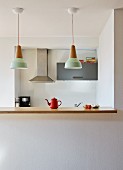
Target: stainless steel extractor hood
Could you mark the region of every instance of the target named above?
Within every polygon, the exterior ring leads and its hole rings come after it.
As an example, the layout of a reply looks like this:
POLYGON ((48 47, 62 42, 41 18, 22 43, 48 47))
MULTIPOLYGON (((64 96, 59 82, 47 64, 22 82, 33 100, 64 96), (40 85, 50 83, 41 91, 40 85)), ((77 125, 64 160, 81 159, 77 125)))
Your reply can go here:
POLYGON ((29 80, 30 81, 34 83, 49 83, 54 82, 48 75, 48 50, 46 49, 37 49, 37 62, 36 75, 35 77, 29 80))

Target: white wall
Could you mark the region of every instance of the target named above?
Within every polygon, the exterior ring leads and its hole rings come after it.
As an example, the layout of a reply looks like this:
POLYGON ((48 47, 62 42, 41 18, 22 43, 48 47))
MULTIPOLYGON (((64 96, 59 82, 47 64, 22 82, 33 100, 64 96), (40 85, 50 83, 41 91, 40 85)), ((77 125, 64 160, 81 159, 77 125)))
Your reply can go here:
POLYGON ((99 63, 98 66, 98 76, 97 93, 97 103, 98 103, 102 106, 107 106, 114 107, 114 12, 112 12, 100 35, 99 40, 98 58, 99 63))
POLYGON ((0 169, 3 170, 123 170, 123 164, 122 160, 123 156, 123 114, 118 113, 118 114, 99 114, 71 115, 33 115, 0 115, 0 169))
MULTIPOLYGON (((37 59, 36 49, 27 49, 23 50, 23 55, 25 59, 28 64, 28 68, 29 69, 20 71, 21 72, 20 87, 20 94, 18 95, 25 96, 31 96, 31 106, 42 106, 49 107, 46 102, 45 99, 46 97, 50 102, 51 98, 56 97, 56 98, 61 100, 62 102, 62 107, 74 107, 75 102, 76 103, 83 102, 83 106, 87 103, 91 103, 95 104, 96 102, 96 81, 55 81, 55 83, 33 83, 29 81, 29 80, 35 76, 36 76, 36 57, 37 59)), ((69 55, 69 50, 49 50, 48 61, 49 65, 48 63, 49 76, 54 80, 56 80, 57 72, 56 62, 64 62, 68 59, 69 55)), ((96 55, 96 51, 94 50, 78 50, 77 52, 80 59, 84 59, 88 56, 89 57, 97 57, 96 55)))
POLYGON ((6 39, 1 38, 0 41, 0 99, 1 97, 0 102, 0 107, 13 106, 14 106, 14 100, 13 100, 15 95, 14 82, 14 72, 10 69, 9 68, 11 62, 14 54, 14 47, 13 49, 11 40, 4 38, 6 39))

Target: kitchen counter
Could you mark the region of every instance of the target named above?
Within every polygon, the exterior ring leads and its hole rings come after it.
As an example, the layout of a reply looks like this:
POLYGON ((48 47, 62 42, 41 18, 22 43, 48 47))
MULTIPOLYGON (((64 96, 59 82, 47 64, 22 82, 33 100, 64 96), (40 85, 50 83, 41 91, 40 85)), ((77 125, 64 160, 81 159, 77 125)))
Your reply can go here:
POLYGON ((107 108, 91 109, 85 109, 81 107, 77 108, 79 107, 60 107, 57 109, 52 109, 45 107, 1 107, 0 110, 0 114, 82 114, 91 113, 89 114, 96 113, 117 113, 117 110, 112 108, 107 108))

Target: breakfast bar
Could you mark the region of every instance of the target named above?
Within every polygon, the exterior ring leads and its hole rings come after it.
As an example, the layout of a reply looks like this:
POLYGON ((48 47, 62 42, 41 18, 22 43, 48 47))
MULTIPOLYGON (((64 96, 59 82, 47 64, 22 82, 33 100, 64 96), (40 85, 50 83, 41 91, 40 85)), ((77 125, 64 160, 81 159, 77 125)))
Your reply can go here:
POLYGON ((86 109, 81 107, 79 108, 65 107, 61 107, 57 109, 51 109, 47 107, 1 107, 0 110, 0 114, 86 114, 91 113, 89 114, 98 113, 96 114, 105 113, 117 113, 117 110, 112 108, 101 108, 101 107, 97 109, 86 109))

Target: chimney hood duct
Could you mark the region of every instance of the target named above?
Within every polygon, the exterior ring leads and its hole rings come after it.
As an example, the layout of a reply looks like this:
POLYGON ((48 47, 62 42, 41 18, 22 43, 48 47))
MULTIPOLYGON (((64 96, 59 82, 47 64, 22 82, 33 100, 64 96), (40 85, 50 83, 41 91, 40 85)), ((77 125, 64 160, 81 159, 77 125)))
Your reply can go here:
POLYGON ((30 81, 33 83, 50 83, 54 82, 48 75, 48 50, 46 49, 37 49, 37 56, 36 63, 37 61, 36 75, 35 77, 29 80, 30 81))

